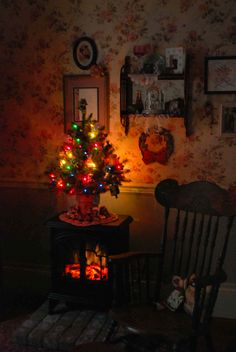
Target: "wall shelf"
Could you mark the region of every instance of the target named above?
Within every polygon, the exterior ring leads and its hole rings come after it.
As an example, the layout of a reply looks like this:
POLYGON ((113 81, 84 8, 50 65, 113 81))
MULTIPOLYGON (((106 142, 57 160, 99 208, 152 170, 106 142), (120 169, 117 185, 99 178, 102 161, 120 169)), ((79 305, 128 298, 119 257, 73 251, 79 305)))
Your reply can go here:
POLYGON ((186 135, 190 135, 189 122, 189 114, 188 110, 189 104, 189 85, 188 62, 187 57, 185 68, 183 74, 176 74, 168 72, 165 72, 161 74, 147 73, 132 73, 131 59, 128 55, 125 59, 125 64, 122 66, 120 74, 120 112, 121 122, 125 129, 125 133, 128 134, 130 117, 138 117, 142 116, 146 117, 150 116, 159 117, 179 117, 185 119, 186 135))
POLYGON ((139 85, 148 86, 158 84, 159 81, 162 80, 183 80, 184 82, 185 76, 182 74, 170 74, 166 75, 148 74, 149 73, 145 74, 146 73, 141 74, 137 73, 138 74, 129 74, 130 80, 131 78, 132 83, 139 85))

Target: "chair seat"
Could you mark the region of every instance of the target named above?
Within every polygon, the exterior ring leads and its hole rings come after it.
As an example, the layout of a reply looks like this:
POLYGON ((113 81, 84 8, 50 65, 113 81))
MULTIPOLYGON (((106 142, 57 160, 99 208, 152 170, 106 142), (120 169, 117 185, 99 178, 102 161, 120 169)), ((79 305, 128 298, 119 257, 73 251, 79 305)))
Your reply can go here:
POLYGON ((132 332, 140 334, 159 335, 163 336, 176 343, 187 336, 191 336, 193 332, 192 327, 191 317, 183 311, 179 311, 173 312, 166 308, 166 309, 159 311, 153 307, 149 306, 130 306, 124 307, 115 308, 114 307, 110 313, 114 320, 118 321, 121 326, 128 332, 132 332))

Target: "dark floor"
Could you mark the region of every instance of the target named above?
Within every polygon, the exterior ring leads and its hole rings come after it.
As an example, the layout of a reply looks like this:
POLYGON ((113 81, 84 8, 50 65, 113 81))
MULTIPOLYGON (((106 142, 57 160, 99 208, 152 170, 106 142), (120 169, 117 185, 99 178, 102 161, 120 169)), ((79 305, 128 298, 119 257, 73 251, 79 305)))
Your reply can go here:
POLYGON ((236 320, 231 319, 217 318, 213 318, 212 325, 212 333, 215 345, 216 351, 219 352, 236 352, 236 320))
POLYGON ((0 295, 0 322, 5 321, 10 319, 14 319, 21 316, 32 312, 36 309, 45 301, 45 297, 33 295, 30 294, 26 295, 21 292, 19 292, 3 291, 0 295))
MULTIPOLYGON (((17 295, 9 292, 5 293, 1 295, 0 304, 0 322, 20 317, 22 315, 29 314, 34 311, 44 302, 46 297, 36 296, 29 296, 21 294, 18 291, 17 295)), ((212 333, 216 350, 216 352, 236 352, 236 320, 219 318, 214 318, 212 322, 212 333)), ((205 352, 204 344, 202 344, 199 349, 200 352, 205 352)), ((100 352, 100 349, 95 351, 100 352)), ((91 352, 95 352, 92 349, 91 352)), ((90 350, 85 349, 90 352, 90 350)))

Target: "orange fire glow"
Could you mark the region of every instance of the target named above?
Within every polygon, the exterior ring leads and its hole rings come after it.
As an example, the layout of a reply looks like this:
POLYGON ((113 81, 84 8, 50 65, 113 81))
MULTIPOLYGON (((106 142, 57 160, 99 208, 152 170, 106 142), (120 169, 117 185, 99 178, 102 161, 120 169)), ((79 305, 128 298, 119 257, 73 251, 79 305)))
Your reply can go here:
MULTIPOLYGON (((86 266, 85 275, 87 280, 108 280, 108 268, 106 267, 101 267, 97 264, 96 263, 92 263, 92 264, 86 266)), ((80 279, 80 264, 67 264, 65 268, 65 274, 70 277, 74 279, 80 279)))
MULTIPOLYGON (((104 252, 97 243, 95 250, 86 250, 86 255, 85 278, 88 280, 108 280, 108 271, 107 258, 104 252)), ((81 270, 79 260, 79 255, 78 251, 74 251, 73 255, 73 259, 74 263, 72 264, 66 264, 65 269, 65 275, 71 278, 76 279, 80 279, 81 275, 81 270)))

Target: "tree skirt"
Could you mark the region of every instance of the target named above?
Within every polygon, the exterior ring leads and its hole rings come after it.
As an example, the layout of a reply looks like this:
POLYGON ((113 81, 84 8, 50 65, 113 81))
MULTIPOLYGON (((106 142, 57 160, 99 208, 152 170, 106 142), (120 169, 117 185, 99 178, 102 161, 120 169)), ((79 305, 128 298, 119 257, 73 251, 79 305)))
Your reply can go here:
POLYGON ((77 219, 69 213, 67 212, 63 212, 59 217, 59 219, 63 221, 71 224, 75 226, 86 227, 86 226, 107 224, 114 221, 118 220, 118 216, 115 214, 109 213, 109 215, 110 216, 106 217, 95 218, 90 221, 86 220, 81 221, 77 219))

